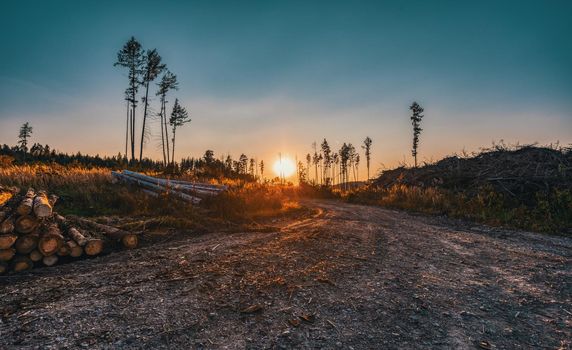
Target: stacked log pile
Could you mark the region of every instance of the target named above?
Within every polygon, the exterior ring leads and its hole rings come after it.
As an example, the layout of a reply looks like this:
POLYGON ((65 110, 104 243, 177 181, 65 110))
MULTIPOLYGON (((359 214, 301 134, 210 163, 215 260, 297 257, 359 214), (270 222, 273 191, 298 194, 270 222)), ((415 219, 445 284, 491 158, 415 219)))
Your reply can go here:
POLYGON ((168 194, 192 204, 198 204, 203 198, 217 195, 226 190, 226 186, 192 182, 168 179, 163 179, 146 175, 139 173, 126 170, 120 172, 111 171, 113 178, 117 181, 134 185, 142 188, 147 193, 151 195, 168 194))
POLYGON ((36 191, 32 188, 28 189, 25 194, 19 195, 17 189, 7 189, 0 186, 0 274, 11 271, 18 272, 31 269, 36 266, 52 266, 59 262, 67 261, 84 257, 100 255, 106 247, 121 246, 127 249, 137 248, 138 243, 138 236, 133 233, 76 216, 63 217, 52 210, 59 197, 44 191, 36 191))

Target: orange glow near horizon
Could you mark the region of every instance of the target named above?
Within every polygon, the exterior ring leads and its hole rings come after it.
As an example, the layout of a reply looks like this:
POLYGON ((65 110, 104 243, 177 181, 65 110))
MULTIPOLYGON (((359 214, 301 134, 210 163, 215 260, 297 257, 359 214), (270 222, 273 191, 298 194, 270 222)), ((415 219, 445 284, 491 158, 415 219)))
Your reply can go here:
POLYGON ((296 166, 293 160, 290 158, 286 156, 282 156, 274 162, 273 166, 273 170, 276 175, 280 177, 285 178, 292 176, 295 172, 296 170, 296 166))

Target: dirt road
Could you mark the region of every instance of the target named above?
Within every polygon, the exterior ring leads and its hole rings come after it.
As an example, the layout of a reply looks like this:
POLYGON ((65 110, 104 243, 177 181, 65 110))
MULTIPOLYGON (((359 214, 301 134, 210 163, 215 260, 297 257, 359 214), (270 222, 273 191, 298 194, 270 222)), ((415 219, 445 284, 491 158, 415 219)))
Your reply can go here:
POLYGON ((229 348, 336 348, 353 349, 391 348, 518 349, 572 347, 572 238, 494 230, 460 225, 441 219, 429 218, 378 208, 323 201, 311 201, 306 204, 320 212, 311 218, 284 224, 280 232, 258 233, 209 234, 51 268, 37 269, 25 274, 0 278, 0 348, 229 348))

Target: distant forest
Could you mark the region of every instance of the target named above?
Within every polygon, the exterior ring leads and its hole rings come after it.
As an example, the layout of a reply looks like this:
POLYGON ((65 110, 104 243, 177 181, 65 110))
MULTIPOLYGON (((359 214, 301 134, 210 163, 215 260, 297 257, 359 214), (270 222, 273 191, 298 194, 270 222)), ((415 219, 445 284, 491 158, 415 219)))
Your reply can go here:
MULTIPOLYGON (((112 169, 130 169, 162 172, 173 168, 165 167, 163 161, 156 161, 145 157, 139 162, 130 162, 121 154, 112 157, 95 155, 96 156, 85 155, 80 153, 70 154, 57 151, 49 146, 36 143, 28 149, 21 146, 11 146, 4 144, 0 149, 0 166, 18 165, 34 163, 47 164, 57 164, 65 166, 104 167, 112 169)), ((217 160, 212 150, 206 150, 203 157, 197 158, 190 157, 182 159, 175 170, 182 172, 192 172, 199 177, 240 179, 248 181, 253 181, 263 178, 264 172, 264 161, 259 163, 243 154, 236 161, 229 154, 217 160)))

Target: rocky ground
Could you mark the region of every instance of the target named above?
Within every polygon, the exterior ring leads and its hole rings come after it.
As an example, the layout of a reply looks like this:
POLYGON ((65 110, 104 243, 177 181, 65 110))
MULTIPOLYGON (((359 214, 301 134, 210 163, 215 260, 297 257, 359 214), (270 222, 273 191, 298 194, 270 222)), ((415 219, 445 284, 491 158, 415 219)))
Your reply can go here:
POLYGON ((533 348, 568 349, 572 346, 572 238, 493 229, 373 207, 326 201, 310 201, 305 204, 318 210, 314 216, 275 224, 281 228, 275 232, 246 232, 205 234, 50 268, 36 269, 24 274, 0 277, 0 348, 123 348, 174 348, 332 348, 363 349, 380 348, 529 349, 533 348))

